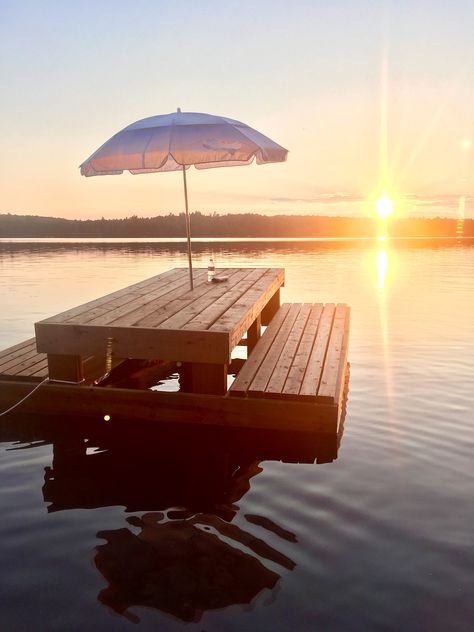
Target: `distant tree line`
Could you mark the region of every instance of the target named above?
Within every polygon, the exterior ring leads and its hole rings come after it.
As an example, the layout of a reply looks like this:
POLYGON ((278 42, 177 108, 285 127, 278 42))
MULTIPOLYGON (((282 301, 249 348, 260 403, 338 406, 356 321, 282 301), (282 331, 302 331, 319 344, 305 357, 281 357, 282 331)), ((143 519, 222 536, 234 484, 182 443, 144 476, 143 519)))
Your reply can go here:
MULTIPOLYGON (((300 237, 331 237, 356 238, 377 236, 379 227, 376 219, 357 217, 333 217, 314 215, 280 215, 270 216, 254 213, 223 214, 194 212, 191 216, 191 225, 192 235, 196 237, 272 237, 277 238, 300 237)), ((8 214, 0 214, 0 237, 7 238, 69 238, 73 237, 94 238, 150 238, 185 237, 185 221, 184 214, 171 214, 148 218, 133 216, 121 219, 71 220, 61 218, 8 214)), ((405 218, 390 220, 387 227, 391 237, 428 237, 437 238, 463 236, 474 237, 474 220, 470 219, 460 222, 454 219, 440 218, 405 218)))

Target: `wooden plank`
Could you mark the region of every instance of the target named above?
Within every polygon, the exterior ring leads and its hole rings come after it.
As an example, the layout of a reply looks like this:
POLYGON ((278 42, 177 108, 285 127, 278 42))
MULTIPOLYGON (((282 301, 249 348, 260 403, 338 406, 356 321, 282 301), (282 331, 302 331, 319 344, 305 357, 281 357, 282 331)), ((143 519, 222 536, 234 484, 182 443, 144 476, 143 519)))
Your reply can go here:
POLYGON ((20 374, 24 377, 31 378, 43 378, 48 377, 48 364, 47 358, 40 361, 35 367, 31 367, 28 371, 28 375, 20 374))
POLYGON ((172 360, 226 364, 230 362, 229 336, 224 332, 190 331, 159 329, 119 327, 96 326, 92 327, 77 325, 58 324, 41 322, 35 325, 38 351, 57 354, 82 355, 105 355, 107 337, 113 337, 113 352, 117 357, 126 358, 172 360))
POLYGON ((270 380, 285 345, 286 341, 292 330, 301 308, 301 304, 296 303, 290 305, 288 316, 285 320, 280 329, 257 372, 248 390, 248 395, 255 397, 263 397, 266 388, 270 380))
MULTIPOLYGON (((120 296, 116 297, 109 301, 100 302, 97 306, 83 310, 82 313, 78 314, 66 319, 63 318, 61 313, 57 322, 73 324, 76 323, 84 324, 97 317, 107 314, 111 311, 124 305, 125 305, 131 301, 134 295, 124 293, 120 296)), ((48 319, 48 321, 53 322, 53 319, 48 319)))
MULTIPOLYGON (((58 322, 72 324, 86 324, 96 318, 109 314, 110 312, 129 304, 133 300, 138 296, 130 294, 124 294, 111 300, 106 303, 102 303, 95 307, 84 311, 82 313, 65 320, 58 320, 58 322)), ((144 298, 140 294, 138 298, 144 298)))
POLYGON ((0 363, 0 373, 10 373, 11 369, 22 362, 27 362, 33 357, 37 355, 36 345, 34 341, 29 346, 12 353, 9 357, 5 357, 0 363))
MULTIPOLYGON (((105 428, 110 424, 132 430, 135 419, 145 422, 164 422, 176 424, 192 424, 212 426, 260 428, 334 434, 337 430, 338 407, 330 404, 303 403, 283 400, 240 398, 210 395, 148 391, 126 389, 52 384, 43 385, 17 409, 18 413, 51 414, 68 418, 68 427, 72 432, 75 426, 77 432, 84 428, 84 418, 90 419, 96 429, 105 428), (102 419, 106 414, 110 416, 110 421, 106 422, 102 419)), ((36 381, 0 381, 0 409, 4 409, 17 402, 31 391, 38 382, 36 381)))
POLYGON ((323 398, 330 403, 338 402, 339 394, 337 391, 338 384, 340 389, 341 361, 343 357, 343 342, 346 330, 346 305, 338 304, 335 311, 334 320, 323 369, 320 383, 317 395, 319 400, 323 398))
POLYGON ((284 346, 271 377, 265 389, 264 397, 279 397, 284 387, 286 380, 295 357, 311 310, 312 305, 306 303, 301 305, 300 310, 292 328, 285 342, 284 346))
POLYGON ((300 344, 294 358, 281 394, 283 398, 295 399, 298 395, 302 384, 315 339, 323 308, 323 304, 315 304, 311 307, 311 311, 301 338, 300 344))
POLYGON ((207 270, 199 270, 194 275, 193 281, 194 285, 193 291, 189 289, 189 276, 185 279, 184 284, 177 286, 175 285, 172 290, 162 296, 155 297, 153 296, 148 297, 149 301, 132 311, 121 317, 115 319, 110 323, 116 326, 122 325, 143 326, 150 327, 154 326, 155 320, 159 320, 162 314, 168 315, 173 313, 175 302, 180 302, 181 304, 192 301, 195 295, 200 295, 211 290, 207 281, 207 270))
POLYGON ((2 352, 2 360, 0 360, 0 374, 13 376, 18 375, 24 375, 28 376, 36 372, 40 366, 46 366, 46 354, 41 354, 37 352, 35 338, 24 341, 7 349, 2 352))
MULTIPOLYGON (((146 294, 137 296, 130 295, 129 300, 125 304, 109 309, 107 313, 99 315, 91 319, 89 318, 80 324, 101 325, 105 325, 113 323, 120 319, 123 324, 131 325, 140 318, 140 310, 144 308, 155 299, 163 299, 165 303, 170 301, 170 295, 177 291, 177 295, 189 292, 189 279, 181 276, 177 279, 168 279, 166 283, 160 283, 157 287, 151 286, 149 290, 146 294), (135 318, 136 311, 138 314, 135 318)), ((202 270, 197 273, 196 284, 202 283, 205 279, 205 272, 202 270)))
POLYGON ((196 317, 205 309, 214 303, 227 289, 244 279, 250 274, 250 270, 246 269, 225 270, 229 277, 229 281, 221 284, 210 283, 206 283, 190 292, 189 296, 178 298, 163 309, 158 311, 152 318, 140 321, 139 325, 146 324, 149 326, 172 329, 180 329, 191 320, 196 317))
MULTIPOLYGON (((36 352, 36 339, 31 339, 15 346, 16 351, 11 354, 11 348, 5 351, 10 351, 10 362, 1 366, 1 374, 11 376, 18 376, 29 377, 33 376, 44 377, 48 376, 48 365, 47 354, 36 352), (23 351, 23 355, 16 355, 23 351)), ((91 380, 105 372, 105 357, 91 356, 87 358, 83 358, 84 375, 91 380)), ((123 359, 114 357, 112 361, 112 366, 115 367, 124 361, 123 359)))
MULTIPOLYGON (((215 301, 194 318, 186 323, 182 329, 199 329, 203 330, 211 328, 212 325, 238 301, 240 301, 243 295, 260 279, 266 274, 267 269, 264 268, 260 269, 251 269, 250 273, 242 280, 228 289, 215 301)), ((216 331, 229 331, 228 327, 223 326, 216 331)))
POLYGON ((175 268, 165 272, 116 291, 83 304, 56 315, 43 320, 40 322, 48 323, 53 322, 58 323, 65 322, 72 318, 79 317, 81 314, 88 313, 94 308, 98 306, 105 306, 111 301, 122 296, 126 296, 134 291, 146 292, 147 288, 155 283, 158 278, 165 282, 169 277, 178 276, 177 271, 184 275, 187 271, 184 269, 177 269, 175 268))
POLYGON ((36 352, 30 357, 21 361, 17 362, 11 366, 6 370, 1 372, 8 375, 27 375, 29 374, 28 370, 33 367, 39 362, 46 360, 46 354, 40 354, 36 352))
POLYGON ((35 338, 31 338, 27 340, 16 344, 4 350, 0 351, 0 365, 2 364, 4 359, 8 361, 12 355, 20 355, 25 352, 29 351, 31 347, 35 345, 35 338))
POLYGON ((270 269, 265 274, 254 286, 248 289, 242 297, 221 316, 210 328, 211 331, 230 331, 230 340, 231 348, 234 348, 253 322, 277 292, 284 281, 284 269, 270 269))
POLYGON ((335 308, 333 304, 328 303, 324 307, 313 348, 310 356, 299 394, 299 398, 315 401, 318 390, 331 331, 335 308))
POLYGON ((241 397, 246 395, 249 387, 281 327, 288 315, 291 304, 284 304, 279 310, 265 331, 264 334, 257 343, 251 355, 247 360, 234 381, 229 390, 229 395, 241 397))
POLYGON ((341 352, 341 357, 338 376, 336 386, 336 394, 337 398, 336 402, 339 408, 340 416, 343 409, 343 405, 344 391, 348 383, 349 377, 347 358, 348 358, 349 337, 350 329, 350 307, 346 305, 346 313, 343 338, 341 352))
POLYGON ((127 293, 127 287, 120 291, 120 296, 116 297, 109 301, 104 302, 95 308, 83 313, 79 316, 69 318, 66 322, 70 323, 85 324, 108 324, 113 318, 113 314, 117 314, 118 317, 131 311, 136 307, 144 304, 156 296, 160 296, 169 292, 172 288, 180 285, 185 288, 186 286, 186 280, 179 270, 175 270, 174 275, 166 278, 155 277, 154 283, 148 284, 146 288, 140 289, 130 288, 127 293))
MULTIPOLYGON (((189 287, 189 275, 184 274, 183 269, 173 269, 161 275, 159 275, 120 290, 112 294, 69 311, 66 314, 80 310, 81 312, 74 315, 64 321, 61 313, 59 318, 56 322, 63 322, 85 324, 96 318, 107 315, 114 310, 130 304, 130 310, 134 309, 132 305, 133 301, 142 302, 144 298, 153 299, 155 294, 162 294, 164 286, 173 287, 181 287, 183 292, 189 287), (95 306, 91 303, 98 303, 95 306)), ((200 272, 195 272, 193 276, 197 277, 200 272)), ((48 322, 53 321, 55 317, 52 317, 48 322)))

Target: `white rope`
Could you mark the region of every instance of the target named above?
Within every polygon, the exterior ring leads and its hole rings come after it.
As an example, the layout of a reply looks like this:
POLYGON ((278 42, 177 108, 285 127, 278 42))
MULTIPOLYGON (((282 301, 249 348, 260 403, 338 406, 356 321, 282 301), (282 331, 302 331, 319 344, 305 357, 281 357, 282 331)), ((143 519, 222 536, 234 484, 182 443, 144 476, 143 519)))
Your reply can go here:
POLYGON ((85 382, 85 378, 84 378, 79 381, 62 380, 53 378, 49 378, 49 382, 52 384, 56 383, 67 384, 77 385, 81 384, 85 382))
POLYGON ((0 417, 5 415, 15 409, 32 395, 41 386, 49 380, 49 377, 45 377, 40 383, 36 385, 34 389, 25 396, 18 402, 6 410, 0 413, 0 417))

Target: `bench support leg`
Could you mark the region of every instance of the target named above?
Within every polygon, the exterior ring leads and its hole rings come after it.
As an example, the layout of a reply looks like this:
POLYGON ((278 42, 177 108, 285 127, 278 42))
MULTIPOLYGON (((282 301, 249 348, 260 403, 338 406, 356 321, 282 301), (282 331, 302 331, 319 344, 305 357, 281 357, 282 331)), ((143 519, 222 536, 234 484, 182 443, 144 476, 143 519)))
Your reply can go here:
POLYGON ((261 316, 261 324, 267 326, 270 322, 278 310, 280 306, 280 289, 278 289, 269 301, 262 311, 261 316))
POLYGON ((247 333, 247 359, 252 351, 261 335, 261 315, 259 315, 250 327, 247 333))
POLYGON ((182 368, 181 373, 184 377, 183 386, 186 391, 198 394, 205 394, 224 395, 227 391, 227 365, 202 363, 185 363, 182 368))

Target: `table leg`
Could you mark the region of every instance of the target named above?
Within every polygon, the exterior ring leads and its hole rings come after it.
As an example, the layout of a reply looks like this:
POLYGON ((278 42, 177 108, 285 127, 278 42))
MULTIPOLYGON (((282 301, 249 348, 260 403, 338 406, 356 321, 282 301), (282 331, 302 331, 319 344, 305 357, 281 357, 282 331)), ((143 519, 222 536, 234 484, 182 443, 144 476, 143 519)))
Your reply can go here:
POLYGON ((227 391, 227 365, 203 363, 187 363, 182 367, 183 373, 186 377, 185 384, 185 390, 194 393, 205 394, 224 395, 227 391))
POLYGON ((47 354, 49 379, 53 380, 79 382, 83 380, 83 365, 81 356, 47 354))

